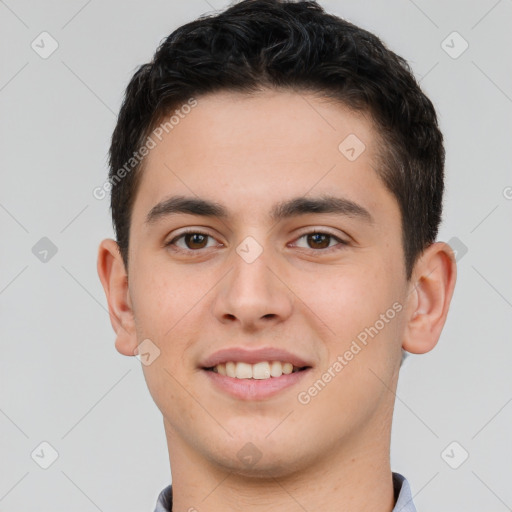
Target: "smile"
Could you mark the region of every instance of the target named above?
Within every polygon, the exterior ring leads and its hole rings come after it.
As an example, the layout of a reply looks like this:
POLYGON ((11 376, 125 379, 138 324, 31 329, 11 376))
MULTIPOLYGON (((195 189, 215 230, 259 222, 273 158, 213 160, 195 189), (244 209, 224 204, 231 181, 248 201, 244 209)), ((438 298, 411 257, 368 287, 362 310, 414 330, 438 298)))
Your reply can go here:
POLYGON ((253 364, 243 362, 228 361, 228 362, 219 364, 214 367, 207 369, 228 377, 240 379, 252 379, 263 380, 271 378, 276 378, 303 370, 308 367, 298 367, 289 362, 271 361, 264 361, 253 364))
POLYGON ((294 367, 289 363, 275 362, 262 362, 254 364, 229 362, 220 364, 213 368, 203 368, 204 373, 216 390, 238 399, 245 400, 262 400, 270 398, 285 390, 299 383, 312 367, 294 367))

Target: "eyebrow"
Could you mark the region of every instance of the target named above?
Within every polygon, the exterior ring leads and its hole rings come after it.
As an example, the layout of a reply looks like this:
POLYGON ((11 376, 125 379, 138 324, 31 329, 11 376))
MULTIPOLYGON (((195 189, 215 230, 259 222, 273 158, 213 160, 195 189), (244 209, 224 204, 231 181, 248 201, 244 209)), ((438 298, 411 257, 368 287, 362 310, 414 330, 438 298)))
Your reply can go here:
MULTIPOLYGON (((269 218, 274 222, 301 215, 310 214, 333 213, 358 218, 370 224, 374 224, 374 219, 368 210, 359 204, 346 198, 329 195, 309 198, 302 196, 278 203, 271 210, 269 218)), ((156 204, 148 213, 146 219, 146 224, 152 224, 163 218, 178 214, 188 214, 206 217, 216 217, 220 219, 228 219, 230 215, 228 209, 220 203, 196 197, 173 196, 156 204)))

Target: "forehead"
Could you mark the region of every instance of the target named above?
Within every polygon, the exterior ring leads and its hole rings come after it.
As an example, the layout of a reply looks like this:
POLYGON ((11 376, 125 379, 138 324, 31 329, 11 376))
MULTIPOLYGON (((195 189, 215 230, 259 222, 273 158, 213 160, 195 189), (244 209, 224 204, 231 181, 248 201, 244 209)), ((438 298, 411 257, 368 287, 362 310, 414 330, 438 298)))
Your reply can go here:
POLYGON ((363 115, 352 112, 342 105, 304 93, 277 91, 265 91, 254 95, 226 92, 197 97, 197 106, 183 111, 172 126, 160 131, 159 137, 152 135, 155 145, 146 158, 134 208, 134 217, 141 218, 156 204, 172 194, 194 195, 218 201, 225 198, 234 213, 253 218, 263 209, 289 198, 310 194, 323 195, 337 192, 363 205, 370 211, 378 211, 386 201, 394 202, 376 174, 377 139, 371 121, 363 115))
MULTIPOLYGON (((251 95, 225 91, 199 97, 195 108, 179 119, 174 115, 176 125, 168 128, 161 136, 162 141, 156 140, 157 146, 149 155, 148 164, 155 159, 164 157, 170 150, 176 159, 185 156, 188 161, 213 156, 215 164, 240 160, 245 162, 250 155, 255 165, 263 160, 275 163, 306 159, 324 161, 330 157, 333 164, 342 154, 339 145, 347 136, 352 135, 349 140, 356 144, 358 152, 364 148, 364 158, 367 162, 375 156, 376 140, 372 123, 364 113, 356 113, 341 104, 325 98, 316 97, 310 94, 280 90, 282 91, 262 91, 251 95)), ((358 154, 345 153, 344 157, 349 161, 358 154)))

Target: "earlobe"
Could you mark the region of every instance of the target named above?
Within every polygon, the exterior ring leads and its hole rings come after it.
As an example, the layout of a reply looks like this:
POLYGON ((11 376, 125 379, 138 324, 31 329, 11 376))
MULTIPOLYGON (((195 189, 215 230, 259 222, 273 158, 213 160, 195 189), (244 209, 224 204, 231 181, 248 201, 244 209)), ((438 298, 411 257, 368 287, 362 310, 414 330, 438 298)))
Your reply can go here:
POLYGON ((402 348, 409 352, 419 354, 428 352, 434 348, 437 343, 446 320, 456 281, 456 265, 454 253, 450 246, 443 242, 435 242, 425 250, 416 264, 411 282, 407 323, 404 334, 402 348))
POLYGON ((137 345, 137 339, 133 312, 129 294, 127 274, 119 249, 118 244, 113 239, 106 239, 101 242, 98 250, 97 269, 99 277, 106 295, 111 323, 116 335, 115 347, 122 355, 133 356, 137 345))

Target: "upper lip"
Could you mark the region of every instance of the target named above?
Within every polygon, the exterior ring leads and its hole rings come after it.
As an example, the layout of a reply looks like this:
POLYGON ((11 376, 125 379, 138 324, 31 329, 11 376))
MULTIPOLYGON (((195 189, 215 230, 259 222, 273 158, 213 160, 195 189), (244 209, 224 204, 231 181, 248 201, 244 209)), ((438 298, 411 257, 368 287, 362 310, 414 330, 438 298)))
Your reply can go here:
POLYGON ((202 361, 201 366, 204 368, 212 368, 219 364, 231 361, 238 362, 243 362, 253 364, 264 361, 273 361, 288 362, 299 368, 312 365, 300 357, 285 350, 272 347, 264 347, 257 349, 250 350, 240 347, 233 347, 220 350, 212 354, 202 361))

